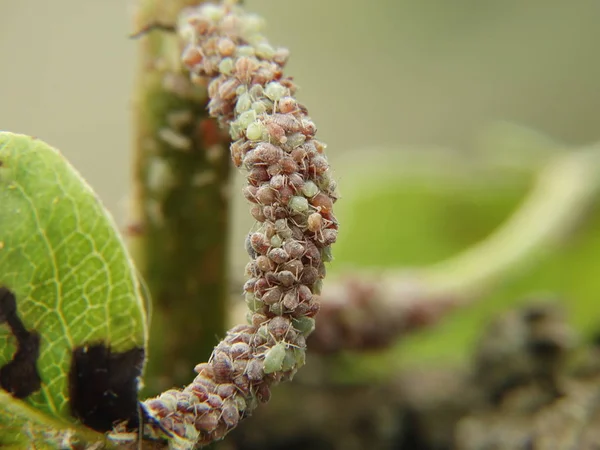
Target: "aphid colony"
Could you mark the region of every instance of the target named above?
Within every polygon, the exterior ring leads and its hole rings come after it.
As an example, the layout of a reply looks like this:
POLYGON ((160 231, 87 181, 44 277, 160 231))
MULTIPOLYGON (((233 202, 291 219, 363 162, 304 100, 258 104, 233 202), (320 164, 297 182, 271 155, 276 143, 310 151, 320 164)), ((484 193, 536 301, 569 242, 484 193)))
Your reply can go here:
POLYGON ((192 82, 206 86, 206 78, 213 78, 208 85, 210 113, 224 126, 228 126, 233 143, 231 149, 233 164, 247 171, 247 184, 242 193, 251 204, 251 213, 258 223, 257 229, 246 237, 246 248, 251 260, 246 267, 247 280, 244 286, 245 299, 249 310, 248 324, 236 326, 215 349, 209 362, 196 366, 197 378, 182 391, 170 391, 145 403, 164 427, 182 437, 204 443, 222 437, 260 402, 269 400, 271 383, 291 378, 305 360, 306 338, 314 329, 322 280, 325 275, 325 263, 331 260, 331 245, 336 241, 338 225, 332 210, 337 194, 324 153, 325 145, 314 138, 316 127, 307 114, 307 110, 294 99, 295 86, 291 79, 283 76, 282 69, 288 57, 288 50, 272 48, 260 34, 260 22, 256 17, 242 14, 241 7, 206 5, 188 11, 179 32, 188 44, 181 58, 192 74, 192 82))

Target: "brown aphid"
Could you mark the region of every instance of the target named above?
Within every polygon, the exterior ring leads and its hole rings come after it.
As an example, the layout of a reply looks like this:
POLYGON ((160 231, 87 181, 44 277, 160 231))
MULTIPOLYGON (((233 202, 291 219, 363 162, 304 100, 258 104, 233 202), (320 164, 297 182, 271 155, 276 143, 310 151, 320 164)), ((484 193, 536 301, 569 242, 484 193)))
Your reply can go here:
POLYGON ((285 287, 289 287, 293 285, 297 280, 295 276, 292 272, 288 271, 282 271, 277 274, 277 278, 281 285, 285 287))
POLYGON ((265 277, 260 277, 255 284, 254 288, 254 292, 255 294, 258 298, 262 298, 262 297, 270 288, 271 287, 268 281, 265 277))
POLYGON ((304 180, 300 174, 296 173, 291 173, 288 178, 288 183, 295 191, 299 191, 304 185, 304 180))
POLYGON ((212 432, 217 428, 219 421, 219 413, 215 411, 201 415, 196 418, 194 423, 195 427, 198 431, 208 432, 208 433, 212 432))
POLYGON ((222 353, 216 353, 216 354, 212 362, 215 380, 218 383, 223 383, 231 380, 231 376, 233 375, 233 364, 229 356, 222 353))
POLYGON ((308 156, 306 149, 302 146, 300 147, 294 148, 290 154, 291 158, 298 164, 303 162, 308 156))
POLYGON ((288 204, 290 200, 294 195, 294 190, 288 185, 286 185, 279 189, 278 193, 279 195, 279 199, 282 204, 288 204))
POLYGON ((235 385, 233 384, 222 384, 217 387, 217 395, 222 399, 226 399, 230 397, 236 393, 237 389, 235 385))
POLYGON ((287 240, 284 244, 284 248, 289 255, 290 259, 295 259, 299 258, 304 255, 305 250, 304 246, 298 241, 294 240, 287 240))
POLYGON ((265 304, 270 305, 274 304, 280 301, 283 295, 283 291, 281 287, 277 286, 275 286, 266 292, 261 298, 261 299, 265 304))
POLYGON ((199 35, 203 35, 207 34, 213 27, 212 23, 204 17, 196 15, 197 16, 192 16, 187 19, 188 24, 193 27, 195 32, 199 35))
POLYGON ((264 163, 268 165, 276 163, 281 159, 283 155, 283 151, 278 147, 272 144, 263 142, 256 147, 254 151, 258 158, 264 163))
POLYGON ((251 246, 257 253, 262 255, 266 254, 270 247, 270 243, 267 237, 263 234, 259 232, 256 232, 251 235, 249 240, 251 246))
POLYGON ((301 130, 301 123, 293 115, 287 114, 273 114, 267 118, 267 122, 271 122, 279 126, 284 129, 288 133, 292 133, 297 132, 301 130))
POLYGON ((233 359, 237 359, 244 356, 248 356, 250 352, 250 347, 247 343, 243 342, 238 342, 234 344, 233 344, 230 351, 230 354, 233 359))
POLYGON ((300 302, 310 302, 313 296, 312 292, 308 286, 300 284, 297 289, 298 297, 298 298, 300 302))
POLYGON ((255 166, 250 171, 247 178, 250 183, 254 185, 257 185, 264 182, 269 181, 270 177, 265 167, 255 166))
POLYGON ((247 276, 252 277, 256 277, 260 276, 261 273, 257 266, 255 261, 253 260, 247 263, 245 267, 245 272, 247 276))
POLYGON ((270 250, 269 251, 267 255, 274 263, 278 264, 282 264, 288 261, 289 257, 289 256, 286 251, 282 248, 274 248, 270 250))
POLYGON ((210 393, 214 392, 216 388, 216 384, 215 383, 212 379, 208 379, 201 376, 198 376, 194 379, 194 383, 200 385, 204 386, 209 393, 210 393))
POLYGON ((284 296, 282 303, 285 308, 291 311, 295 310, 299 303, 298 295, 296 290, 289 290, 284 296))
POLYGON ((305 243, 306 250, 304 255, 303 260, 308 262, 314 266, 318 266, 321 262, 322 259, 320 250, 312 241, 308 240, 305 243))
POLYGON ((227 426, 223 421, 219 421, 219 422, 216 429, 211 433, 211 439, 214 441, 218 441, 224 438, 228 431, 228 427, 227 426))
POLYGON ((223 403, 223 399, 216 394, 208 394, 208 400, 206 400, 206 404, 207 403, 214 408, 220 408, 223 403))
POLYGON ((233 162, 236 167, 240 167, 242 163, 243 158, 242 145, 237 141, 232 143, 230 147, 231 157, 233 162))
POLYGON ((170 412, 170 411, 166 406, 159 398, 156 398, 145 402, 145 406, 149 409, 156 418, 159 419, 166 417, 170 412))
POLYGON ((210 411, 212 408, 208 403, 203 402, 199 403, 193 404, 189 406, 188 411, 193 413, 195 417, 206 413, 210 411))
POLYGON ((270 400, 271 394, 271 392, 269 386, 265 383, 263 383, 258 386, 256 393, 258 400, 262 402, 262 403, 266 403, 270 400))
POLYGON ((320 302, 313 300, 314 301, 310 303, 308 312, 306 314, 307 317, 315 317, 318 313, 320 310, 321 306, 320 302))
POLYGON ((262 185, 258 190, 256 196, 258 202, 264 205, 270 205, 274 203, 276 198, 276 194, 274 190, 268 185, 262 185))
POLYGON ((209 378, 213 378, 214 376, 212 365, 208 363, 200 363, 195 366, 194 371, 200 375, 202 375, 209 378))
POLYGON ((290 328, 291 324, 290 320, 286 317, 282 316, 276 316, 269 321, 268 326, 268 331, 276 338, 281 338, 285 336, 290 328))
POLYGON ((309 200, 309 203, 314 207, 320 212, 324 212, 327 213, 331 212, 333 207, 333 203, 331 199, 324 193, 320 192, 309 200))
POLYGON ((242 393, 244 395, 248 395, 250 390, 250 383, 246 375, 239 375, 234 378, 233 382, 236 386, 242 393))
POLYGON ((277 191, 284 187, 287 183, 287 178, 283 175, 278 174, 274 176, 270 179, 269 184, 271 188, 277 191))
POLYGON ((304 266, 300 260, 296 259, 287 262, 282 265, 281 264, 280 270, 286 271, 290 271, 296 278, 297 279, 301 274, 304 268, 304 266))
POLYGON ((310 172, 316 176, 320 176, 324 173, 329 169, 329 165, 327 160, 324 156, 318 155, 311 159, 309 167, 310 172))
POLYGON ((306 135, 307 137, 311 137, 315 135, 317 130, 316 126, 313 121, 307 118, 306 118, 302 120, 302 122, 301 129, 302 133, 306 135))
POLYGON ((298 165, 294 160, 293 158, 289 157, 284 157, 280 162, 281 168, 283 173, 288 174, 296 173, 299 170, 298 165))
POLYGON ((258 203, 258 198, 257 200, 256 194, 258 190, 259 189, 255 186, 249 185, 251 186, 245 186, 243 189, 243 194, 245 198, 249 201, 253 203, 258 203))
POLYGON ((281 174, 282 170, 280 165, 277 163, 273 164, 271 164, 267 169, 267 173, 272 177, 281 174))
POLYGON ((236 47, 234 42, 230 39, 226 37, 223 37, 219 39, 217 46, 218 50, 221 55, 226 57, 229 56, 233 55, 234 52, 236 47))
POLYGON ((312 232, 316 232, 320 230, 323 222, 321 214, 317 213, 313 213, 308 216, 307 221, 307 226, 308 230, 312 232))
POLYGON ((254 74, 258 69, 258 65, 257 61, 251 58, 245 57, 240 57, 235 64, 235 74, 238 79, 242 82, 247 84, 252 78, 254 74))
POLYGON ((192 68, 196 65, 201 63, 203 59, 203 56, 200 50, 197 46, 189 45, 185 49, 182 56, 182 60, 183 64, 187 66, 188 68, 192 68))
POLYGON ((266 218, 266 217, 263 212, 263 207, 260 205, 254 205, 250 208, 250 212, 253 218, 258 222, 265 222, 266 218))
POLYGON ((332 244, 336 242, 337 238, 337 230, 329 228, 329 229, 322 230, 321 237, 320 235, 319 241, 325 246, 331 245, 332 244))
POLYGON ((230 78, 221 83, 218 89, 218 96, 225 101, 232 101, 236 96, 236 89, 240 86, 240 82, 236 79, 230 78))
POLYGON ((239 411, 236 407, 233 402, 227 400, 224 404, 221 410, 221 419, 225 425, 229 428, 233 428, 238 424, 240 417, 239 411))
POLYGON ((268 257, 264 255, 261 255, 256 258, 256 263, 259 269, 264 272, 272 271, 275 269, 275 265, 273 261, 268 257))
POLYGON ((254 313, 256 314, 253 314, 251 319, 253 327, 257 328, 267 321, 268 319, 266 315, 258 313, 254 313))
POLYGON ((300 282, 303 284, 307 285, 311 285, 315 283, 319 278, 318 269, 312 266, 305 266, 302 274, 300 278, 300 282))
POLYGON ((297 109, 297 104, 296 100, 292 97, 287 96, 289 97, 284 97, 279 100, 278 104, 278 108, 280 112, 284 114, 291 113, 295 112, 297 109))
POLYGON ((249 380, 254 381, 258 381, 262 379, 264 375, 263 366, 262 360, 255 359, 251 359, 248 364, 246 368, 246 374, 249 380))
POLYGON ((270 122, 266 124, 266 128, 269 135, 274 141, 283 144, 288 141, 285 135, 285 130, 280 126, 274 123, 270 122))

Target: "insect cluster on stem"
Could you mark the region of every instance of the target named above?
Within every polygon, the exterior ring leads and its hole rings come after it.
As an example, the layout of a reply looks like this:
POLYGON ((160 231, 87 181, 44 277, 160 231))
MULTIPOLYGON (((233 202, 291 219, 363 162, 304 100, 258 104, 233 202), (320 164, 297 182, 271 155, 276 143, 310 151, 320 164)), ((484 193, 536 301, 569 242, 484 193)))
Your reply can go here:
POLYGON ((324 263, 331 260, 331 246, 337 239, 338 224, 332 210, 338 193, 325 154, 325 144, 315 139, 316 127, 305 109, 294 97, 296 89, 292 79, 283 75, 283 69, 288 57, 288 50, 271 47, 260 32, 262 21, 256 16, 245 14, 239 6, 206 4, 184 11, 178 31, 187 45, 181 58, 195 84, 208 85, 210 113, 228 128, 232 139, 231 152, 233 163, 247 172, 247 183, 242 192, 251 205, 251 213, 259 225, 247 238, 245 245, 251 260, 246 267, 245 299, 249 309, 248 323, 234 327, 216 347, 208 363, 199 364, 195 369, 198 374, 193 383, 182 390, 172 390, 146 402, 146 406, 157 418, 162 426, 184 440, 202 445, 221 438, 256 407, 257 403, 269 400, 271 384, 290 378, 305 361, 306 338, 314 329, 322 281, 326 272, 324 263))

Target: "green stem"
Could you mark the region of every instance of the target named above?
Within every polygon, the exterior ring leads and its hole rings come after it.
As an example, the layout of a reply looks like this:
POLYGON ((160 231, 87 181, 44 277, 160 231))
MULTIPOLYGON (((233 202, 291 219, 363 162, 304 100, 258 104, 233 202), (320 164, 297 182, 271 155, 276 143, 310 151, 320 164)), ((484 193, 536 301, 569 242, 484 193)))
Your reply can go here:
MULTIPOLYGON (((129 227, 130 246, 136 263, 148 285, 154 308, 149 346, 149 360, 145 383, 149 394, 187 382, 195 364, 209 357, 217 340, 225 332, 227 291, 226 287, 228 210, 229 154, 226 147, 227 142, 206 110, 207 90, 193 86, 179 64, 181 49, 176 34, 154 29, 140 37, 134 103, 135 128, 132 221, 129 227)), ((140 30, 153 23, 175 24, 180 10, 188 5, 197 4, 197 0, 143 0, 139 3, 134 30, 140 30)))
POLYGON ((534 262, 545 254, 547 250, 564 238, 587 210, 596 197, 600 188, 600 151, 596 146, 585 150, 571 152, 558 156, 543 169, 533 190, 514 214, 488 238, 458 255, 425 269, 421 279, 432 291, 446 294, 459 294, 457 298, 471 298, 484 290, 488 290, 497 282, 515 271, 522 271, 524 267, 534 262))

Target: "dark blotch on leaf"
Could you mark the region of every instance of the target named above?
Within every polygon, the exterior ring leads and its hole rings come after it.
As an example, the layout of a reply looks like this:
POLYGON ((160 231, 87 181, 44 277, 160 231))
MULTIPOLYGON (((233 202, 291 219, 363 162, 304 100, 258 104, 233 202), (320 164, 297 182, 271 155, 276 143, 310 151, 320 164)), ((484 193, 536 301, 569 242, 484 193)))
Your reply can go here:
POLYGON ((138 401, 138 392, 139 378, 142 372, 144 359, 144 348, 134 348, 122 353, 112 353, 109 347, 102 344, 96 344, 77 348, 73 351, 71 368, 69 378, 70 404, 72 415, 80 420, 87 426, 97 431, 104 432, 111 430, 116 422, 127 421, 130 428, 135 430, 139 425, 139 417, 147 418, 147 414, 138 401))
POLYGON ((17 342, 17 350, 13 356, 12 360, 0 368, 0 387, 17 398, 25 398, 41 388, 41 379, 37 371, 36 363, 39 356, 40 338, 37 333, 28 331, 17 314, 17 307, 15 295, 5 287, 0 287, 0 324, 7 323, 17 342))

